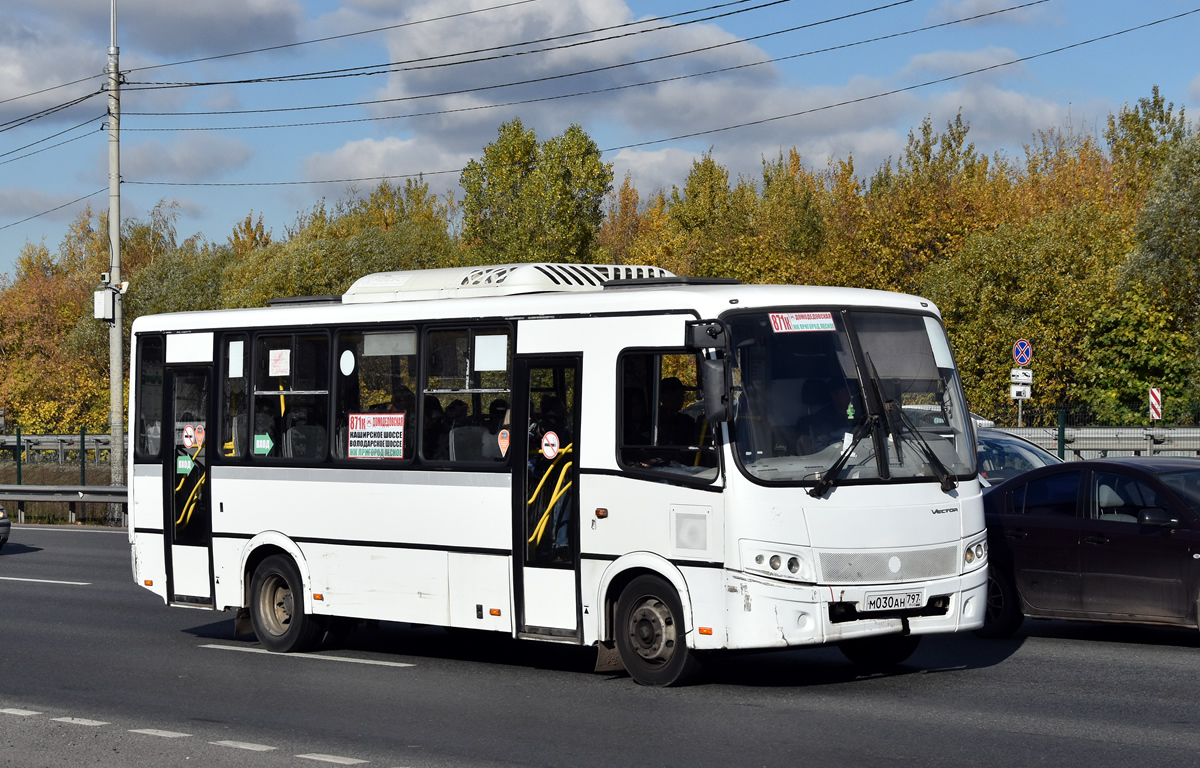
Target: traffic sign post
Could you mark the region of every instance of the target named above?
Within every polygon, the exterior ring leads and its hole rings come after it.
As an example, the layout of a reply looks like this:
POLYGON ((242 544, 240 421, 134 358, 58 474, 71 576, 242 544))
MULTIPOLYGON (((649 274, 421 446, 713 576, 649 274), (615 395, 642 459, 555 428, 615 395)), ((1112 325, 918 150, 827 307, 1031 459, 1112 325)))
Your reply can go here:
POLYGON ((1162 398, 1160 388, 1149 388, 1149 407, 1151 420, 1162 420, 1162 398))
POLYGON ((1012 349, 1013 359, 1020 368, 1010 369, 1010 398, 1018 401, 1018 428, 1023 426, 1023 401, 1031 398, 1033 374, 1031 370, 1025 368, 1032 360, 1032 347, 1029 341, 1023 338, 1017 340, 1012 349))

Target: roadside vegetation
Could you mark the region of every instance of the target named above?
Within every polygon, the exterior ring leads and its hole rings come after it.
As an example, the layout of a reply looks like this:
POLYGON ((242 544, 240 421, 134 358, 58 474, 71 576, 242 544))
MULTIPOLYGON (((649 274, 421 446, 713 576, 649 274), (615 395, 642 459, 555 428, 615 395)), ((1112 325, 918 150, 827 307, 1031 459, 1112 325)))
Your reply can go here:
MULTIPOLYGON (((266 223, 252 211, 226 235, 179 237, 173 204, 165 200, 145 217, 122 221, 122 272, 131 283, 124 305, 126 327, 142 313, 263 305, 275 297, 342 293, 356 278, 371 272, 528 261, 652 264, 689 276, 732 276, 747 282, 854 286, 922 294, 937 303, 945 316, 974 411, 998 419, 1015 410, 1007 389, 1013 341, 1023 336, 1033 344, 1036 405, 1084 407, 1111 424, 1144 424, 1147 387, 1162 387, 1168 420, 1198 424, 1200 414, 1200 134, 1156 89, 1109 117, 1100 135, 1049 126, 1032 138, 1020 157, 986 153, 969 140, 969 121, 962 115, 940 128, 927 119, 911 131, 904 152, 866 173, 850 157, 813 162, 788 149, 764 159, 759 176, 735 178, 707 153, 673 189, 638 190, 628 178, 616 180, 594 141, 578 125, 544 140, 514 119, 462 172, 463 199, 433 192, 423 179, 381 184, 366 195, 332 203, 321 200, 290 223, 266 223)), ((27 242, 12 274, 0 277, 0 408, 27 434, 107 432, 107 328, 91 318, 96 276, 107 268, 107 216, 89 208, 80 214, 58 248, 27 242)))

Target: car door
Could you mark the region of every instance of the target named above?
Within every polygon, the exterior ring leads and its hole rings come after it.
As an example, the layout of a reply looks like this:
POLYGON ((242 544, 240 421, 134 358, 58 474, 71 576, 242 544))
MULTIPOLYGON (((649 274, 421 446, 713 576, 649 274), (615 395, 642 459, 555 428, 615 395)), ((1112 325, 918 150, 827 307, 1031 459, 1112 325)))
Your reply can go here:
POLYGON ((1147 508, 1167 509, 1173 518, 1183 523, 1187 515, 1174 507, 1174 500, 1158 488, 1155 480, 1117 471, 1093 471, 1089 483, 1088 513, 1082 523, 1080 550, 1084 608, 1088 613, 1104 618, 1122 616, 1182 621, 1189 614, 1192 597, 1188 594, 1187 583, 1192 557, 1192 545, 1187 536, 1179 536, 1178 526, 1146 525, 1138 523, 1140 513, 1147 508))
POLYGON ((1084 473, 1077 469, 1063 469, 1054 472, 1037 475, 1008 492, 1002 508, 991 523, 1002 535, 1000 542, 1012 571, 1011 575, 1027 608, 1026 613, 1058 615, 1076 613, 1082 610, 1082 594, 1079 563, 1079 494, 1084 473))

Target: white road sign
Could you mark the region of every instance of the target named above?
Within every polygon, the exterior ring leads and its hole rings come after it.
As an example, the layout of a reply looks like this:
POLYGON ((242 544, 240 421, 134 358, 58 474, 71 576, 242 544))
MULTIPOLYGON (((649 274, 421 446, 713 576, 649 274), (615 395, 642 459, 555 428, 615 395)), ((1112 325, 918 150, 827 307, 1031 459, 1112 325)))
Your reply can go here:
POLYGON ((1010 384, 1010 398, 1016 400, 1023 400, 1031 398, 1031 386, 1028 384, 1010 384))
POLYGON ((1032 384, 1033 380, 1033 373, 1031 369, 1021 368, 1010 369, 1010 382, 1016 384, 1032 384))

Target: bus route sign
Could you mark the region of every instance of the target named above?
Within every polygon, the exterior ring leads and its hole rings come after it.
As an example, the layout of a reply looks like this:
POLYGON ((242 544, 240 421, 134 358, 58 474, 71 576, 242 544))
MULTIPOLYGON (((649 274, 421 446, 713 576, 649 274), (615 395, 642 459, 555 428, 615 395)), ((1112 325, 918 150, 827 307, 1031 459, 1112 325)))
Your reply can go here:
POLYGON ((1031 362, 1032 356, 1032 348, 1029 342, 1024 339, 1020 339, 1013 345, 1013 358, 1018 366, 1026 366, 1031 362))

